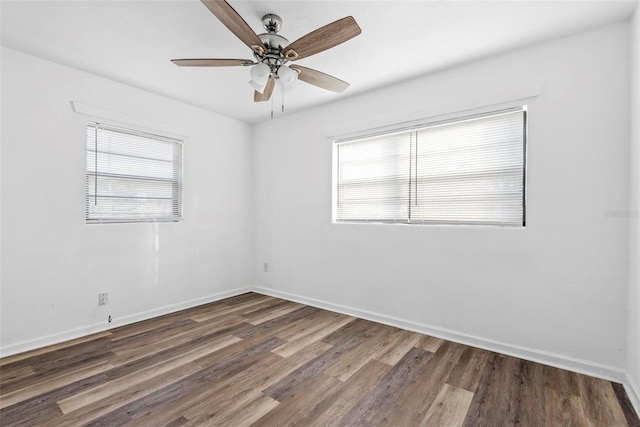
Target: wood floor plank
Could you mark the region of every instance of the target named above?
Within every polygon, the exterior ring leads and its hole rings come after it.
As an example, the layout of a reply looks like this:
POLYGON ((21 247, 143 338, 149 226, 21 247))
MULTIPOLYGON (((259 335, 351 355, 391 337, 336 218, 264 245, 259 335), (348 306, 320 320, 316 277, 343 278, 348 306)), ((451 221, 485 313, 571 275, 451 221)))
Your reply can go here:
POLYGON ((258 420, 252 425, 257 426, 273 427, 283 420, 287 420, 287 425, 294 426, 298 425, 305 426, 299 421, 311 410, 327 396, 332 394, 339 389, 342 383, 334 378, 319 372, 317 381, 305 383, 294 396, 284 401, 279 399, 280 404, 258 420))
POLYGON ((105 373, 101 373, 80 380, 68 385, 48 391, 6 407, 0 410, 0 425, 33 425, 35 426, 51 424, 55 419, 59 419, 63 415, 56 402, 63 398, 83 391, 96 385, 109 381, 105 373))
POLYGON ((260 294, 252 292, 246 292, 246 293, 230 297, 223 300, 224 304, 230 306, 235 306, 249 301, 269 299, 278 299, 271 296, 267 295, 260 294))
POLYGON ((286 314, 290 313, 305 306, 298 303, 292 303, 285 306, 269 312, 263 314, 259 316, 252 316, 248 318, 248 323, 256 326, 262 324, 266 322, 280 317, 286 314))
MULTIPOLYGON (((241 353, 255 343, 246 342, 232 336, 227 336, 208 341, 200 345, 209 350, 203 353, 215 356, 207 363, 203 363, 201 357, 169 371, 163 375, 159 375, 132 386, 123 391, 109 396, 72 412, 67 418, 73 423, 79 422, 85 419, 97 420, 103 422, 112 418, 122 419, 123 415, 113 414, 120 408, 126 405, 132 405, 136 401, 156 392, 160 392, 169 385, 190 378, 209 367, 241 353)), ((133 418, 129 417, 127 422, 134 422, 133 418)), ((121 376, 116 375, 119 379, 121 376)))
MULTIPOLYGON (((366 339, 376 333, 381 327, 381 325, 365 321, 358 324, 355 328, 351 329, 352 335, 339 334, 340 338, 331 340, 332 347, 318 357, 298 369, 277 383, 264 390, 266 394, 281 402, 293 397, 298 391, 302 387, 310 380, 320 373, 323 373, 347 354, 359 345, 366 339)), ((352 323, 351 323, 340 329, 350 328, 352 323)))
POLYGON ((266 313, 270 313, 282 307, 285 307, 293 303, 288 301, 276 299, 274 298, 262 303, 252 306, 249 308, 239 311, 238 314, 239 315, 246 318, 250 320, 258 317, 266 313))
POLYGON ((27 386, 6 394, 0 399, 0 408, 4 408, 15 404, 19 402, 28 400, 37 396, 93 376, 104 373, 113 368, 112 364, 108 362, 100 362, 95 365, 90 367, 83 366, 78 369, 71 369, 60 372, 59 376, 53 377, 49 376, 37 382, 32 383, 27 386))
POLYGON ((358 344, 357 340, 351 341, 346 340, 338 342, 320 355, 297 369, 276 383, 266 388, 263 392, 267 395, 281 402, 285 401, 296 396, 307 383, 313 382, 315 378, 333 364, 337 362, 342 355, 358 344))
POLYGON ((366 320, 356 318, 355 320, 323 337, 321 341, 334 345, 345 340, 360 340, 366 338, 370 333, 371 329, 376 327, 377 323, 366 320))
POLYGON ((250 299, 234 305, 228 305, 212 310, 203 311, 190 315, 189 318, 195 321, 200 322, 215 319, 232 314, 241 317, 240 313, 249 308, 254 307, 259 304, 264 304, 273 301, 273 297, 265 297, 250 299))
MULTIPOLYGON (((278 317, 268 320, 258 325, 251 325, 255 327, 237 334, 242 338, 250 338, 255 336, 272 337, 280 335, 280 333, 284 333, 297 327, 296 322, 304 321, 308 317, 318 312, 317 308, 306 306, 283 314, 278 317)), ((278 308, 273 308, 274 311, 283 307, 281 304, 278 308)))
POLYGON ((221 331, 229 331, 229 329, 242 324, 244 319, 234 316, 229 316, 222 319, 213 320, 202 322, 193 322, 182 328, 173 330, 171 334, 166 336, 159 336, 154 339, 144 339, 134 345, 120 346, 117 344, 113 350, 118 357, 114 364, 120 365, 132 362, 144 356, 162 351, 169 347, 179 346, 185 343, 206 335, 221 331))
MULTIPOLYGON (((233 376, 212 386, 204 393, 198 395, 199 402, 191 406, 184 411, 184 415, 194 422, 209 425, 224 424, 223 420, 234 416, 234 412, 242 408, 243 403, 249 404, 264 394, 260 391, 271 385, 309 361, 314 359, 332 346, 320 342, 316 342, 299 352, 287 358, 272 354, 266 354, 253 365, 233 376)), ((258 399, 263 403, 269 400, 258 399)))
POLYGON ((640 426, 640 422, 621 385, 409 331, 272 297, 249 292, 79 339, 0 359, 0 425, 15 426, 296 426, 490 426, 640 426))
POLYGON ((433 353, 437 352, 437 351, 444 341, 443 339, 438 338, 427 335, 422 335, 418 341, 415 345, 417 347, 433 353))
POLYGON ((172 369, 157 370, 157 375, 145 378, 140 381, 133 382, 126 388, 116 386, 114 390, 109 389, 110 382, 97 385, 73 396, 79 400, 61 399, 62 407, 68 414, 65 418, 65 423, 76 424, 81 424, 86 421, 98 419, 111 412, 116 408, 121 407, 159 390, 170 384, 181 380, 202 370, 202 366, 198 364, 196 356, 215 352, 225 348, 239 339, 231 337, 233 339, 220 340, 216 343, 208 344, 191 353, 191 357, 179 364, 174 364, 172 369), (84 406, 75 406, 80 400, 84 400, 84 406))
POLYGON ((617 397, 620 406, 625 415, 627 423, 630 427, 640 427, 640 418, 636 412, 625 390, 623 385, 619 383, 612 383, 612 387, 613 387, 617 397))
POLYGON ((343 382, 347 380, 356 372, 370 360, 375 357, 379 356, 388 352, 389 348, 393 345, 398 334, 396 328, 386 328, 377 333, 370 339, 365 340, 356 347, 352 349, 341 357, 339 361, 335 363, 324 372, 343 382))
POLYGON ((37 356, 45 354, 47 358, 55 351, 75 346, 94 341, 101 338, 108 338, 112 336, 111 331, 104 331, 60 343, 51 345, 28 351, 5 357, 0 358, 0 368, 9 365, 18 363, 27 359, 31 359, 37 356))
POLYGON ((121 420, 114 425, 122 425, 119 423, 131 422, 132 418, 127 414, 123 412, 118 412, 119 409, 153 393, 163 389, 169 384, 175 383, 196 373, 204 369, 196 363, 188 363, 163 374, 134 385, 119 393, 108 395, 101 399, 88 404, 66 414, 62 413, 59 417, 53 418, 50 421, 60 420, 60 423, 66 425, 84 425, 90 422, 96 422, 103 425, 113 425, 111 424, 103 424, 112 420, 121 420))
POLYGON ((416 372, 415 382, 408 384, 399 392, 400 396, 399 402, 394 406, 384 410, 384 419, 393 420, 402 425, 418 425, 422 422, 431 406, 437 397, 437 393, 442 389, 446 379, 454 368, 465 349, 463 345, 446 341, 440 346, 435 354, 430 352, 431 356, 423 370, 416 372))
POLYGON ((162 375, 179 367, 199 359, 206 355, 228 346, 242 339, 232 336, 222 338, 218 343, 214 344, 209 343, 162 361, 162 362, 152 365, 146 367, 121 377, 57 402, 63 413, 68 413, 115 394, 119 394, 141 383, 158 376, 162 375))
POLYGON ((289 328, 283 328, 279 331, 277 336, 289 342, 305 337, 314 332, 324 328, 332 324, 341 322, 347 319, 355 319, 340 313, 338 313, 317 309, 316 310, 307 314, 289 328))
POLYGON ((331 346, 325 343, 319 342, 315 342, 296 353, 283 359, 280 355, 280 360, 263 369, 259 369, 255 370, 255 375, 249 376, 245 376, 245 379, 256 389, 262 392, 273 385, 282 380, 296 370, 316 359, 329 350, 331 346))
POLYGON ((373 392, 374 388, 387 373, 392 369, 390 365, 374 360, 370 360, 363 366, 352 376, 337 390, 318 402, 313 408, 309 408, 308 412, 296 423, 302 426, 319 426, 337 425, 340 420, 358 403, 362 396, 373 392))
POLYGON ((579 388, 579 394, 583 402, 590 402, 592 403, 583 405, 588 417, 589 421, 596 425, 624 425, 626 422, 625 414, 620 406, 616 404, 618 402, 617 397, 611 383, 605 380, 584 376, 578 376, 579 388))
POLYGON ((545 377, 545 421, 550 424, 555 425, 573 425, 586 426, 591 425, 588 420, 582 400, 579 395, 579 380, 578 375, 567 371, 547 367, 544 367, 545 377))
POLYGON ((287 342, 281 346, 272 351, 284 357, 287 357, 314 342, 323 340, 326 336, 339 329, 347 325, 356 319, 352 317, 346 316, 344 317, 335 319, 326 324, 323 324, 317 328, 312 328, 308 330, 306 334, 302 334, 287 342))
MULTIPOLYGON (((259 387, 246 387, 245 384, 253 384, 255 380, 271 367, 280 365, 283 358, 272 353, 265 355, 254 364, 236 375, 213 385, 197 396, 197 401, 188 403, 184 408, 178 408, 186 417, 196 424, 205 425, 217 425, 220 420, 229 416, 244 405, 256 399, 263 394, 259 391, 259 387)), ((175 402, 173 405, 175 410, 175 402)))
POLYGON ((404 357, 406 353, 416 345, 421 338, 420 334, 403 330, 386 350, 380 354, 376 355, 376 359, 382 362, 393 366, 404 357))
MULTIPOLYGON (((25 381, 26 378, 35 376, 36 373, 31 366, 14 366, 12 367, 0 368, 0 376, 2 379, 2 385, 6 387, 14 382, 25 381)), ((2 394, 0 391, 0 395, 2 394)))
MULTIPOLYGON (((118 336, 113 338, 112 340, 116 348, 128 347, 132 342, 136 342, 136 347, 140 346, 142 343, 153 342, 159 338, 165 336, 171 336, 175 330, 180 330, 183 326, 192 325, 196 325, 195 321, 191 319, 184 319, 177 322, 170 323, 170 322, 160 327, 137 332, 138 333, 132 333, 126 336, 118 336)), ((171 318, 167 318, 167 322, 171 320, 171 318)))
POLYGON ((217 382, 235 374, 254 362, 261 353, 269 351, 282 342, 277 339, 270 340, 256 344, 234 355, 236 357, 225 358, 194 373, 116 409, 95 420, 98 424, 102 423, 111 424, 113 418, 118 418, 124 414, 130 416, 134 422, 149 425, 150 420, 162 418, 164 409, 171 408, 174 402, 184 397, 185 390, 189 390, 194 399, 198 398, 198 394, 207 388, 208 384, 217 382))
POLYGON ((517 417, 515 421, 524 426, 529 425, 546 425, 545 405, 545 371, 543 365, 533 362, 522 360, 520 362, 520 371, 519 375, 521 384, 520 393, 516 400, 518 404, 517 417))
POLYGON ((504 421, 504 425, 512 425, 513 418, 517 417, 517 407, 514 403, 519 391, 520 380, 517 374, 520 372, 517 359, 510 357, 492 353, 485 367, 479 387, 474 396, 464 423, 465 426, 477 426, 490 425, 497 418, 504 421))
POLYGON ((440 426, 455 427, 462 426, 474 394, 466 390, 452 386, 448 384, 444 384, 428 411, 424 419, 419 426, 440 426))
POLYGON ((373 391, 364 395, 352 409, 339 421, 338 425, 343 426, 366 425, 378 425, 386 423, 386 416, 385 411, 398 404, 398 395, 406 384, 414 383, 416 379, 424 369, 433 354, 414 347, 380 380, 373 391))
POLYGON ((81 370, 83 366, 89 368, 103 362, 113 361, 114 354, 110 350, 110 340, 104 336, 87 342, 81 342, 66 346, 61 346, 48 353, 40 353, 4 366, 0 371, 1 376, 3 369, 12 370, 20 367, 29 366, 36 374, 26 377, 23 381, 0 384, 0 394, 6 394, 21 388, 49 379, 53 380, 63 374, 68 370, 81 370))
POLYGON ((247 348, 235 357, 221 360, 218 364, 210 365, 199 372, 179 382, 171 385, 162 390, 160 399, 156 396, 151 397, 145 402, 138 402, 131 415, 133 419, 147 425, 156 425, 158 421, 163 419, 168 409, 175 412, 178 407, 186 408, 198 401, 205 395, 212 385, 222 382, 249 368, 264 356, 273 356, 269 351, 280 343, 278 339, 272 338, 247 348), (184 385, 188 385, 192 392, 185 396, 184 385), (154 403, 149 404, 150 400, 154 403))
POLYGON ((279 406, 279 402, 272 398, 261 393, 256 393, 256 397, 253 399, 243 404, 241 408, 238 408, 234 411, 220 420, 220 426, 228 426, 247 427, 253 425, 266 415, 279 406))
POLYGON ((219 418, 227 417, 231 411, 244 400, 248 398, 247 402, 255 398, 255 392, 271 385, 292 371, 318 356, 328 349, 330 345, 321 342, 317 342, 288 358, 284 358, 271 352, 264 355, 253 364, 226 379, 218 381, 197 395, 198 402, 184 410, 184 415, 195 422, 205 419, 216 424, 219 418))
POLYGON ((261 376, 253 380, 254 387, 262 391, 267 388, 272 386, 286 377, 296 370, 309 363, 328 351, 333 346, 319 341, 310 344, 294 354, 284 358, 278 365, 274 365, 267 369, 261 372, 261 376))
POLYGON ((193 424, 192 422, 183 416, 181 416, 164 425, 164 427, 175 427, 192 426, 193 424))
POLYGON ((145 321, 141 321, 119 327, 112 329, 110 338, 113 343, 116 343, 121 340, 127 339, 132 336, 144 336, 145 333, 152 332, 155 330, 162 330, 173 325, 181 323, 185 320, 190 321, 191 319, 168 315, 164 315, 153 319, 153 322, 145 321))
POLYGON ((470 347, 466 347, 460 356, 456 364, 452 369, 445 382, 453 386, 467 390, 474 393, 476 392, 483 372, 491 352, 484 350, 470 347))

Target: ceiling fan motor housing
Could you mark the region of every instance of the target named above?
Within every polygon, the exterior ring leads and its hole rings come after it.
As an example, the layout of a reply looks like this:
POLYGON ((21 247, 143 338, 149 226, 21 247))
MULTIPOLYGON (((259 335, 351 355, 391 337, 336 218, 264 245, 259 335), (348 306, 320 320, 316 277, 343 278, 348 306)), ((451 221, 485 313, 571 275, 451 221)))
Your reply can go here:
POLYGON ((281 51, 285 46, 289 45, 289 41, 285 38, 277 34, 273 33, 264 33, 258 35, 258 36, 266 48, 267 53, 275 55, 280 55, 281 51))

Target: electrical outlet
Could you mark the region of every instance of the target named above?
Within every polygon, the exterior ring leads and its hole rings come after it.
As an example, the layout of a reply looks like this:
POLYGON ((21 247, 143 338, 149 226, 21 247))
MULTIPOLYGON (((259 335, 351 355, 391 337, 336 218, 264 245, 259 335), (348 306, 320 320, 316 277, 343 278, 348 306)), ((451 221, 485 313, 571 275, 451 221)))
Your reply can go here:
POLYGON ((269 270, 269 265, 268 263, 264 263, 264 272, 268 272, 269 270))
POLYGON ((100 306, 107 305, 108 303, 108 293, 99 293, 98 296, 98 305, 100 306))

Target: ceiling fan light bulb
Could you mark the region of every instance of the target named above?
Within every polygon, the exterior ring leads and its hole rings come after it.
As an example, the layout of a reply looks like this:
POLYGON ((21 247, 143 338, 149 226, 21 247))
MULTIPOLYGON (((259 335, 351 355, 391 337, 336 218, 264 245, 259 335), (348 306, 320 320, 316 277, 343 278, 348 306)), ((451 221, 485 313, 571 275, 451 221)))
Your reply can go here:
POLYGON ((266 84, 270 74, 271 70, 269 66, 265 63, 261 63, 251 67, 250 72, 251 82, 253 82, 259 86, 264 87, 266 84))
POLYGON ((278 69, 277 73, 280 81, 285 89, 291 88, 296 81, 298 77, 298 73, 294 70, 285 65, 283 65, 278 69))
POLYGON ((264 90, 266 86, 266 82, 263 84, 259 84, 253 80, 250 80, 248 83, 258 92, 263 93, 264 90))

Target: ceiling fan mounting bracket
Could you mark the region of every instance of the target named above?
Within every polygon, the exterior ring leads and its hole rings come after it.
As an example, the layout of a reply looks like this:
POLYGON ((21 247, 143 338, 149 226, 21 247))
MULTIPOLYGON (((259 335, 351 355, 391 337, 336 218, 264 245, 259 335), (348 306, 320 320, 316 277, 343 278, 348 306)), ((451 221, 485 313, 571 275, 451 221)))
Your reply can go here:
POLYGON ((267 14, 263 16, 262 21, 263 27, 270 33, 276 34, 281 28, 282 20, 278 15, 272 14, 267 14))

